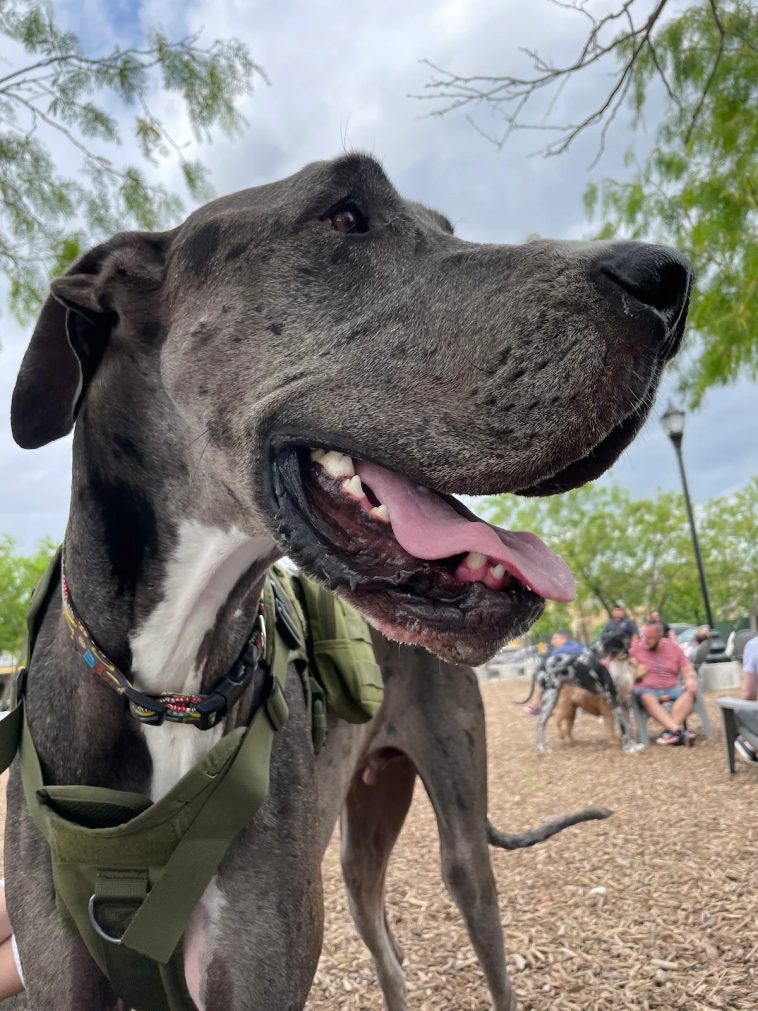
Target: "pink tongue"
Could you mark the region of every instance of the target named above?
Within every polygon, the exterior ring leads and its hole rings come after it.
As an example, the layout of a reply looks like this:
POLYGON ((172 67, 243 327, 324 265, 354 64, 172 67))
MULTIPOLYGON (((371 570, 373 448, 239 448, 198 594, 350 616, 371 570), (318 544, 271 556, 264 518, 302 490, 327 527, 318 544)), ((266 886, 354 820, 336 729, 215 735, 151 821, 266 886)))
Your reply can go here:
POLYGON ((544 598, 562 602, 573 601, 575 594, 574 579, 568 566, 535 535, 528 532, 511 532, 461 515, 441 497, 429 489, 416 485, 401 475, 369 462, 355 461, 356 472, 387 508, 395 537, 405 551, 417 558, 428 560, 436 560, 470 552, 480 553, 495 563, 499 562, 514 576, 544 598))

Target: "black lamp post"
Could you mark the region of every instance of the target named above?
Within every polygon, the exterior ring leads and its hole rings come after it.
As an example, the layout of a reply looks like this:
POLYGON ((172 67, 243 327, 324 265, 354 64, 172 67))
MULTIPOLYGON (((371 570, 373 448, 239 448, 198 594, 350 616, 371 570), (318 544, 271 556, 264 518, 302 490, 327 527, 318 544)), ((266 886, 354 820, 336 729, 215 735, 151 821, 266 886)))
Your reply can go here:
POLYGON ((710 628, 714 627, 714 623, 709 600, 704 569, 699 546, 683 460, 682 447, 685 414, 682 410, 675 408, 670 402, 666 411, 661 417, 661 422, 674 447, 677 457, 679 467, 695 557, 698 570, 707 623, 710 628))

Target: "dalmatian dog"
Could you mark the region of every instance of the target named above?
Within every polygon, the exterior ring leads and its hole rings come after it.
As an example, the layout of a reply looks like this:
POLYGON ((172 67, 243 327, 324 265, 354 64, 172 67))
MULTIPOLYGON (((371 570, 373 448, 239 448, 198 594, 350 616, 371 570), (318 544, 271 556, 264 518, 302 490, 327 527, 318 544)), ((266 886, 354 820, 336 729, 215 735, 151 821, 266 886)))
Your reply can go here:
POLYGON ((597 645, 584 648, 580 654, 559 653, 547 659, 537 675, 537 683, 542 693, 542 701, 537 730, 537 750, 544 754, 549 752, 545 737, 547 724, 554 712, 561 689, 564 685, 573 683, 590 692, 603 695, 607 702, 615 721, 623 751, 629 753, 639 749, 632 739, 631 726, 627 708, 622 700, 620 691, 607 667, 601 661, 601 649, 597 645))

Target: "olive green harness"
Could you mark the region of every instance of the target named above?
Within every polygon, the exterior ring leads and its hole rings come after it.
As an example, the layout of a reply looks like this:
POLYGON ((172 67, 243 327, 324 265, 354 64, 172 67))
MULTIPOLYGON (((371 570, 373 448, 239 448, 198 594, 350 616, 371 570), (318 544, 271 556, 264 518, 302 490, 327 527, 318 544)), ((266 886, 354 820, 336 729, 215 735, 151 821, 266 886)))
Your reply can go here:
MULTIPOLYGON (((382 684, 366 624, 358 614, 311 581, 277 569, 264 585, 263 610, 272 625, 258 665, 263 681, 259 702, 248 725, 229 731, 164 797, 154 803, 141 794, 81 785, 45 785, 24 709, 26 666, 19 672, 15 705, 0 725, 0 768, 6 769, 18 751, 26 803, 37 828, 49 844, 57 902, 74 924, 95 961, 128 1007, 138 1011, 195 1011, 184 978, 182 936, 193 908, 201 897, 233 839, 258 811, 268 793, 270 757, 274 736, 289 716, 284 692, 290 663, 300 675, 311 720, 314 751, 320 750, 326 737, 326 703, 342 718, 361 723, 375 714, 381 704, 382 684)), ((60 572, 58 555, 34 594, 28 618, 27 666, 50 593, 60 572)))

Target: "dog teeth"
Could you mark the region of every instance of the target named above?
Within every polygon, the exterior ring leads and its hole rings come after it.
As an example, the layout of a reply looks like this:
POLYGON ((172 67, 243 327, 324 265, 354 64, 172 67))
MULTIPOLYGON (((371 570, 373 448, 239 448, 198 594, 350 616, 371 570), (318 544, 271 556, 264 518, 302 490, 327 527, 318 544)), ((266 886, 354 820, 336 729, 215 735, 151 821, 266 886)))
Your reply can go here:
POLYGON ((509 577, 508 571, 504 565, 493 560, 478 552, 470 552, 465 556, 456 569, 455 577, 465 583, 480 582, 495 592, 501 590, 508 581, 509 577))
POLYGON ((361 501, 364 497, 364 492, 360 477, 358 475, 354 475, 348 480, 341 481, 341 489, 352 498, 361 501))
POLYGON ((476 571, 486 566, 488 560, 486 556, 477 552, 469 552, 463 560, 462 565, 472 571, 476 571))
POLYGON ((331 478, 340 479, 340 490, 360 504, 362 509, 376 520, 386 524, 391 523, 388 508, 383 504, 372 507, 370 502, 365 493, 360 476, 356 474, 352 458, 346 454, 331 450, 327 451, 321 448, 310 448, 310 459, 324 469, 331 478))
POLYGON ((331 477, 338 478, 352 478, 355 473, 352 458, 346 455, 335 451, 328 451, 314 461, 321 465, 331 477))
POLYGON ((496 564, 489 560, 489 566, 487 571, 483 578, 483 582, 492 590, 501 590, 506 583, 508 574, 504 565, 500 563, 496 564))

